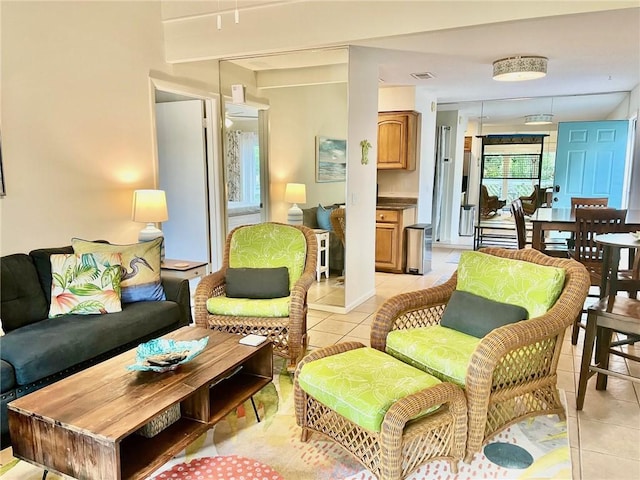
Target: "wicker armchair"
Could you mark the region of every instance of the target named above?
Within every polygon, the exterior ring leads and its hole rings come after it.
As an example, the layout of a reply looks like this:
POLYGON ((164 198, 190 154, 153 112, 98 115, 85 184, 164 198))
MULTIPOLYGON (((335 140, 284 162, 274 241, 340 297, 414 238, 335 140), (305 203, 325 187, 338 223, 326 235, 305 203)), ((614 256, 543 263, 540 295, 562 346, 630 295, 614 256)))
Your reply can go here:
MULTIPOLYGON (((307 313, 307 291, 315 279, 317 251, 317 240, 312 230, 304 226, 288 225, 273 222, 253 225, 240 226, 230 232, 226 240, 222 269, 204 277, 197 286, 195 294, 195 323, 199 326, 241 335, 256 334, 267 336, 273 344, 274 353, 289 360, 288 367, 293 370, 306 351, 307 339, 306 319, 307 313), (207 301, 213 297, 225 296, 226 272, 229 267, 259 267, 255 263, 255 257, 280 255, 284 266, 292 255, 279 241, 278 233, 288 229, 296 229, 303 235, 306 246, 304 261, 299 278, 291 286, 287 316, 252 316, 212 314, 208 311, 207 301), (252 259, 253 264, 242 263, 234 252, 234 235, 256 232, 254 243, 260 251, 252 259), (261 228, 265 226, 273 227, 266 231, 261 228)), ((237 299, 246 302, 252 302, 252 299, 237 299)))
MULTIPOLYGON (((468 437, 465 461, 469 462, 487 440, 498 432, 526 417, 547 414, 565 415, 559 399, 556 372, 564 334, 580 312, 590 284, 589 275, 584 266, 574 260, 549 257, 533 249, 515 250, 486 248, 479 251, 496 256, 563 268, 565 272, 565 282, 559 297, 553 306, 543 315, 495 329, 482 338, 471 357, 463 387, 467 398, 468 416, 468 437)), ((386 349, 387 334, 393 330, 439 325, 444 310, 457 284, 457 271, 447 282, 441 285, 418 291, 400 294, 386 301, 378 310, 371 329, 371 346, 382 351, 386 349)))
POLYGON ((489 195, 488 189, 485 185, 481 185, 480 196, 480 215, 484 218, 488 218, 496 214, 500 209, 506 205, 506 200, 500 200, 497 196, 489 195))
POLYGON ((522 207, 525 215, 532 215, 536 210, 541 203, 540 194, 540 188, 538 185, 534 185, 534 190, 530 195, 526 196, 520 196, 519 198, 522 203, 522 207))

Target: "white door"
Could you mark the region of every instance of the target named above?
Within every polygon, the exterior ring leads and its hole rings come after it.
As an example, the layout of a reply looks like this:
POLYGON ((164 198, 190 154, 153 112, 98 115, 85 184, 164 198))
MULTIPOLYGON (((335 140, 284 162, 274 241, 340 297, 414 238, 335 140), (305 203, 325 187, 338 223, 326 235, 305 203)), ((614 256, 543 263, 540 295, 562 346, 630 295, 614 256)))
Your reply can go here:
POLYGON ((204 120, 204 101, 197 99, 156 104, 156 118, 159 170, 159 188, 166 192, 169 219, 161 225, 165 239, 165 257, 171 259, 212 262, 212 250, 207 185, 207 165, 204 120))

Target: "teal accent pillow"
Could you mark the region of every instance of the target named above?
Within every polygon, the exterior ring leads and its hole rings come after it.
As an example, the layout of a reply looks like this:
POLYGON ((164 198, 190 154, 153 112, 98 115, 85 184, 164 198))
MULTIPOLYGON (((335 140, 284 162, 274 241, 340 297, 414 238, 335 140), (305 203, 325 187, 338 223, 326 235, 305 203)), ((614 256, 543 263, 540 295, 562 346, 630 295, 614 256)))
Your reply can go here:
POLYGON ((443 314, 440 325, 480 338, 484 337, 492 330, 507 324, 514 323, 528 318, 528 311, 521 306, 508 304, 487 299, 467 292, 458 290, 453 292, 443 314))
POLYGON ((320 203, 317 208, 317 221, 319 228, 324 230, 333 231, 333 229, 330 220, 330 215, 334 208, 325 209, 320 203))
POLYGON ((481 340, 473 336, 448 328, 437 325, 432 326, 391 331, 387 337, 386 352, 398 359, 435 376, 443 381, 448 381, 461 386, 465 386, 467 370, 471 357, 481 340))
POLYGON ((287 267, 277 267, 275 268, 228 268, 226 272, 225 281, 225 292, 227 297, 234 298, 266 299, 286 297, 290 295, 289 282, 289 276, 287 267))
MULTIPOLYGON (((400 399, 441 383, 438 379, 377 350, 368 347, 351 350, 306 363, 301 369, 298 378, 299 385, 308 394, 321 403, 363 428, 378 432, 389 408, 400 399)), ((424 414, 439 408, 438 404, 420 415, 424 414)))
POLYGON ((461 254, 457 272, 457 284, 456 289, 468 292, 492 300, 513 305, 519 305, 527 310, 530 318, 538 317, 550 309, 555 303, 563 288, 565 279, 565 269, 537 264, 530 262, 500 257, 476 251, 466 251, 461 254))

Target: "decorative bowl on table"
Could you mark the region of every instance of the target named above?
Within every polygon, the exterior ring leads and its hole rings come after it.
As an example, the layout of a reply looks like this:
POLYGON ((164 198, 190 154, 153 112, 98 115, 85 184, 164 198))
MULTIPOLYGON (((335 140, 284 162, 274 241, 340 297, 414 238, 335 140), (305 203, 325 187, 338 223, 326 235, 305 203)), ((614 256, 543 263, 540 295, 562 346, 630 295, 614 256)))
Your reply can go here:
POLYGON ((136 350, 136 363, 127 366, 127 370, 142 371, 165 372, 177 369, 181 365, 191 360, 203 351, 208 342, 209 337, 203 337, 202 339, 190 341, 181 341, 177 340, 160 338, 151 340, 138 346, 136 350))

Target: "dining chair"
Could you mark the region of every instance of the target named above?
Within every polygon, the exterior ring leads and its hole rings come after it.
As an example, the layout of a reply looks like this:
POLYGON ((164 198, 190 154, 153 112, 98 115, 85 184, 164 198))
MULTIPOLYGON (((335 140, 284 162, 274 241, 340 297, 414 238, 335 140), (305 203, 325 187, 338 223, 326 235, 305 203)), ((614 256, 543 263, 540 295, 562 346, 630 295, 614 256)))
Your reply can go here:
POLYGON ((571 197, 571 211, 574 215, 576 208, 592 207, 596 207, 608 208, 608 197, 571 197))
POLYGON ((519 197, 511 203, 511 212, 515 222, 516 230, 516 234, 518 249, 524 249, 528 243, 526 236, 525 214, 522 201, 519 197))
POLYGON ((640 301, 620 296, 604 297, 597 303, 589 307, 587 317, 587 322, 576 401, 576 410, 582 410, 584 403, 588 378, 597 373, 596 390, 606 390, 607 379, 610 375, 615 377, 640 383, 640 377, 634 376, 611 370, 609 366, 610 355, 615 355, 640 363, 640 357, 611 347, 621 342, 611 343, 612 332, 640 337, 640 301), (594 344, 596 342, 596 353, 593 366, 591 362, 594 344))
MULTIPOLYGON (((608 233, 618 232, 623 224, 627 213, 626 209, 622 210, 600 207, 577 207, 575 211, 575 248, 571 250, 573 258, 584 265, 589 273, 592 287, 599 287, 601 283, 603 252, 603 246, 595 241, 597 235, 608 233)), ((576 346, 580 327, 585 329, 585 324, 581 322, 582 316, 587 311, 583 310, 576 318, 572 330, 572 344, 576 346)), ((597 295, 591 293, 589 297, 601 297, 600 292, 597 295)))
MULTIPOLYGON (((519 198, 512 202, 511 207, 511 211, 515 222, 516 230, 516 236, 519 249, 525 248, 532 243, 527 237, 526 224, 525 218, 526 212, 522 200, 519 198)), ((544 247, 541 251, 547 255, 559 258, 569 258, 569 252, 566 244, 558 244, 545 242, 544 247)))

